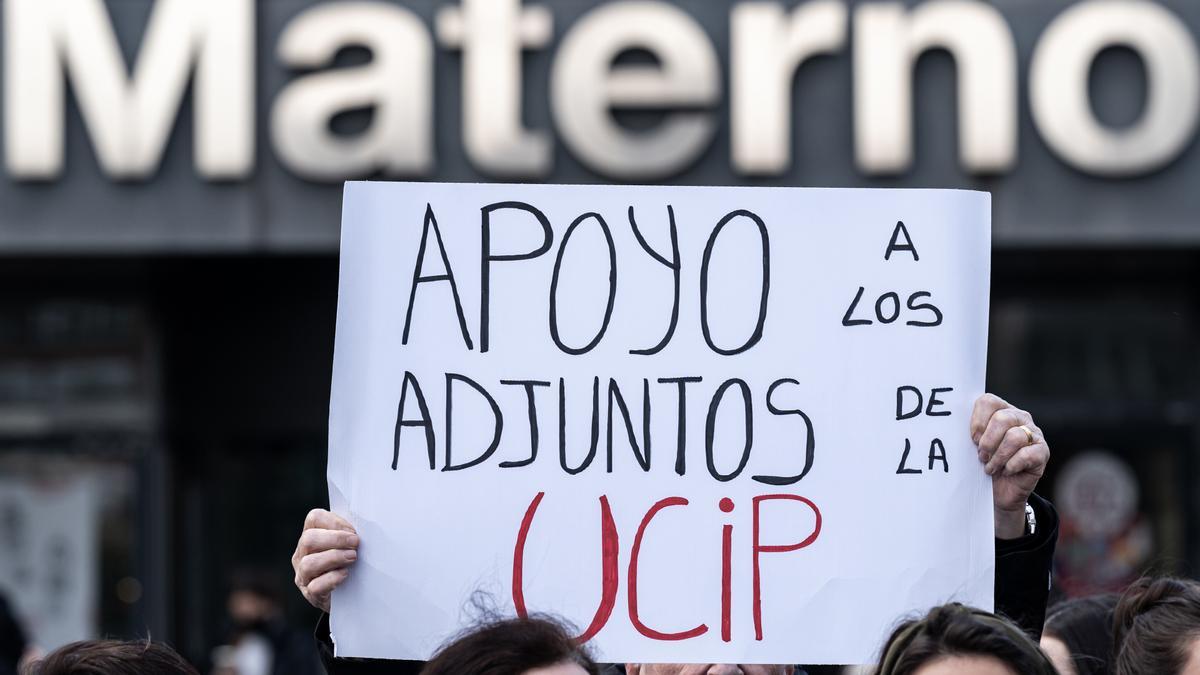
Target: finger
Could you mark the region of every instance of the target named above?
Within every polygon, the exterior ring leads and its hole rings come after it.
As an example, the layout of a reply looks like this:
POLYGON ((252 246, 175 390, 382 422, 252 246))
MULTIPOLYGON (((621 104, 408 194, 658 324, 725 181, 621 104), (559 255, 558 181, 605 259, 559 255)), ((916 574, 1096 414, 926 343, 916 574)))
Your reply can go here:
POLYGON ((357 559, 357 552, 353 550, 334 549, 303 556, 296 570, 301 585, 307 585, 313 580, 328 572, 349 566, 357 559))
POLYGON ((1028 426, 1032 424, 1032 417, 1026 412, 1010 406, 993 413, 977 443, 980 452, 985 452, 989 458, 997 451, 1002 440, 1010 428, 1022 425, 1028 426))
POLYGON ((297 546, 297 554, 301 557, 311 554, 333 549, 357 549, 359 542, 359 537, 356 533, 339 530, 317 529, 308 529, 302 533, 297 546))
POLYGON ((975 401, 971 415, 969 428, 972 441, 977 444, 988 422, 996 411, 1008 407, 1008 403, 999 397, 986 392, 975 401))
POLYGON ((1048 446, 1043 440, 1034 444, 1022 448, 1003 466, 1003 475, 1010 476, 1026 473, 1039 477, 1043 474, 1048 463, 1050 453, 1048 446))
POLYGON ((1024 447, 1029 444, 1029 437, 1023 428, 1016 426, 1007 430, 995 452, 985 464, 985 473, 993 475, 1004 469, 1008 462, 1013 457, 1024 447))
MULTIPOLYGON (((1007 410, 1015 411, 1012 419, 1008 420, 1008 413, 1001 411, 997 413, 1002 419, 994 428, 990 426, 981 440, 979 448, 979 459, 986 465, 991 464, 991 473, 999 473, 1007 460, 1023 447, 1042 441, 1042 435, 1040 429, 1032 422, 1032 418, 1026 412, 1013 408, 1007 410), (1004 456, 998 460, 993 459, 1001 453, 1002 447, 1007 443, 1014 443, 1015 447, 1004 447, 1004 456), (1011 421, 1020 421, 1028 418, 1026 423, 1013 426, 1004 426, 1011 421), (991 443, 991 433, 999 433, 999 440, 995 444, 991 443), (1021 427, 1030 430, 1028 435, 1021 427)), ((990 468, 985 465, 985 471, 990 468)))
POLYGON ((316 596, 326 596, 347 579, 349 574, 349 570, 345 568, 340 568, 326 573, 312 580, 306 585, 305 590, 310 594, 316 596))
POLYGON ((343 530, 353 532, 357 531, 350 523, 340 516, 324 509, 313 509, 306 516, 303 530, 312 529, 343 530))

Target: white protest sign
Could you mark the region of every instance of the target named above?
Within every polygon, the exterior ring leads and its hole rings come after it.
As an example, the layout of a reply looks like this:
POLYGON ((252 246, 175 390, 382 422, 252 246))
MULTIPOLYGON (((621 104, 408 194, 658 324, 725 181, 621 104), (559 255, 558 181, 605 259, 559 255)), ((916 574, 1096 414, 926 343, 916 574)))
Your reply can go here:
POLYGON ((329 478, 332 508, 355 524, 363 542, 350 578, 333 596, 332 629, 338 656, 424 659, 471 622, 470 599, 480 590, 506 613, 549 613, 569 621, 606 662, 858 663, 872 660, 886 632, 902 616, 952 599, 991 609, 994 566, 990 480, 982 470, 968 432, 971 404, 983 390, 989 293, 989 195, 963 191, 357 183, 345 185, 340 286, 330 417, 329 478))

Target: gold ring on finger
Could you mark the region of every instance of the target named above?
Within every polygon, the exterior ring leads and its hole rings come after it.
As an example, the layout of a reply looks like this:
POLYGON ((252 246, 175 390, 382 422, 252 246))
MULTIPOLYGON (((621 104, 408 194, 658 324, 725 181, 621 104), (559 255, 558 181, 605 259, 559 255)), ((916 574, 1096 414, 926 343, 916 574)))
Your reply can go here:
POLYGON ((1027 445, 1032 445, 1035 441, 1035 435, 1028 426, 1024 425, 1020 425, 1016 428, 1018 428, 1025 432, 1027 439, 1027 445))

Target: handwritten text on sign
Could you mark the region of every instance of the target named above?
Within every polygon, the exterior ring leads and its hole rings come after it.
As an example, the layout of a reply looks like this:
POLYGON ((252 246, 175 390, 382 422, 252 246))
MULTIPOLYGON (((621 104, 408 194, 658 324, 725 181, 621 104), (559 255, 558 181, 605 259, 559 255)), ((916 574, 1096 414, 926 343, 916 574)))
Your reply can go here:
POLYGON ((954 191, 348 183, 344 199, 340 290, 330 425, 329 476, 332 507, 353 521, 364 542, 349 582, 334 595, 332 625, 339 655, 421 659, 470 622, 467 600, 478 590, 512 613, 551 613, 570 620, 605 660, 653 662, 867 662, 897 617, 951 599, 990 607, 993 573, 990 489, 968 437, 968 412, 983 383, 988 308, 989 202, 986 194, 954 191))

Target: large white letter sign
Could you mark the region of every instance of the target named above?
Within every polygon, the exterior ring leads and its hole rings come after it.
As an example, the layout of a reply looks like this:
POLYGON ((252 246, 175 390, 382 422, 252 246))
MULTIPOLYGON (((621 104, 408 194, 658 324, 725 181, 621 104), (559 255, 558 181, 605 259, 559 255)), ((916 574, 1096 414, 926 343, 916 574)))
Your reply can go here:
POLYGON ((854 65, 854 118, 856 163, 865 174, 897 174, 909 170, 913 160, 913 67, 919 55, 932 48, 944 48, 954 57, 957 71, 957 90, 959 121, 959 155, 963 168, 972 173, 1001 173, 1015 165, 1017 150, 1017 57, 1013 35, 1001 12, 989 3, 972 0, 934 0, 908 10, 902 2, 862 3, 855 9, 854 65))
POLYGON ((464 147, 475 167, 496 175, 541 177, 552 170, 552 140, 547 130, 526 130, 522 124, 522 90, 523 50, 543 47, 552 39, 553 15, 546 6, 522 6, 520 0, 462 0, 461 7, 445 6, 438 11, 436 23, 438 36, 443 45, 462 48, 462 127, 464 147))
POLYGON ((1186 24, 1164 7, 1155 3, 1125 0, 1092 0, 1070 6, 1048 26, 1034 51, 1030 65, 1030 100, 1033 119, 1044 140, 1062 160, 1082 171, 1112 177, 1142 176, 1165 166, 1178 157, 1192 142, 1200 116, 1200 54, 1186 24), (1124 129, 1107 128, 1092 112, 1088 77, 1095 59, 1105 48, 1123 45, 1136 51, 1144 64, 1149 89, 1144 111, 1136 123, 1124 129))
POLYGON ((354 522, 363 542, 348 581, 333 596, 332 628, 338 655, 422 660, 472 620, 465 608, 480 590, 509 615, 549 613, 566 619, 606 662, 868 663, 897 618, 951 600, 991 608, 994 571, 991 490, 968 434, 968 415, 984 384, 990 243, 989 196, 968 191, 356 183, 346 185, 342 226, 341 275, 331 402, 328 476, 332 508, 354 522))
POLYGON ((792 154, 793 96, 796 71, 809 58, 835 52, 845 46, 847 30, 847 9, 840 0, 817 0, 802 4, 788 14, 781 5, 761 2, 738 4, 731 11, 731 84, 730 113, 732 161, 737 172, 754 175, 781 175, 790 167, 792 154))
POLYGON ((422 176, 433 169, 433 44, 422 21, 408 9, 385 2, 344 2, 320 4, 306 10, 288 24, 278 42, 279 60, 292 68, 318 68, 329 64, 343 47, 363 46, 371 50, 371 63, 348 69, 339 68, 305 75, 292 81, 279 93, 271 113, 272 141, 283 165, 300 176, 313 180, 336 180, 383 171, 391 175, 422 176), (332 133, 328 125, 336 114, 359 107, 373 107, 374 113, 369 129, 349 138, 332 133))
POLYGON ((103 2, 99 0, 9 0, 4 7, 4 71, 5 163, 11 175, 21 179, 55 179, 63 167, 65 98, 64 69, 70 81, 102 169, 114 179, 145 179, 157 171, 192 72, 195 119, 195 166, 202 177, 215 180, 244 178, 252 171, 254 160, 254 3, 250 0, 165 0, 155 3, 130 78, 103 2))
POLYGON ((562 38, 551 72, 550 91, 551 109, 565 145, 588 167, 600 173, 635 180, 658 179, 678 173, 696 161, 710 143, 718 125, 711 110, 721 95, 720 69, 712 43, 705 31, 688 13, 669 3, 628 1, 602 4, 579 19, 562 38), (622 127, 612 116, 612 109, 620 108, 673 109, 654 129, 635 132, 622 127), (658 65, 613 65, 617 56, 630 49, 643 49, 655 54, 658 65))

